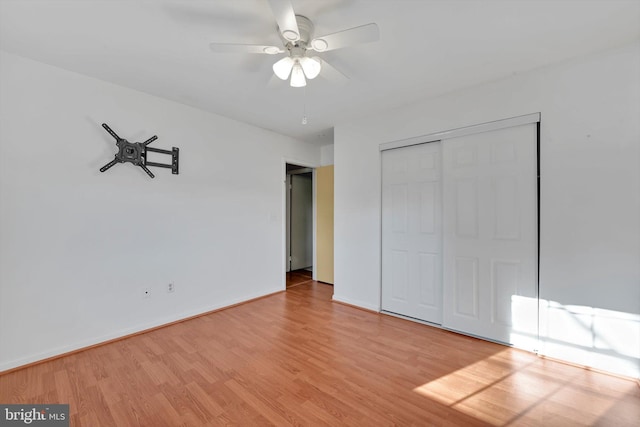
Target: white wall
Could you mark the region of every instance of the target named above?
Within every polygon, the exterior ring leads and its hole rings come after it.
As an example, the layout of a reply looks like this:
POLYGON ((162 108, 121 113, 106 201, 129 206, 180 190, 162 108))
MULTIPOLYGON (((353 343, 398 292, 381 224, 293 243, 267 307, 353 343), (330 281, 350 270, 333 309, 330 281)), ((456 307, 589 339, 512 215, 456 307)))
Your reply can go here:
POLYGON ((267 131, 198 110, 2 52, 0 58, 0 371, 146 328, 284 289, 283 218, 283 158, 297 160, 304 164, 320 165, 319 148, 267 131), (119 164, 103 174, 97 170, 115 156, 115 141, 99 126, 106 121, 121 137, 140 142, 155 134, 160 138, 151 145, 160 148, 180 147, 180 174, 174 177, 169 170, 154 168, 155 180, 131 164, 119 164), (168 282, 175 283, 175 293, 166 293, 168 282), (144 288, 152 289, 150 298, 143 299, 144 288))
POLYGON ((334 144, 330 144, 328 145, 322 146, 320 147, 321 153, 321 166, 326 166, 335 164, 334 163, 334 144))
POLYGON ((640 375, 640 44, 635 44, 461 91, 335 127, 335 299, 375 310, 380 308, 380 143, 392 141, 535 112, 541 112, 541 263, 540 279, 542 352, 551 356, 634 376, 640 375))

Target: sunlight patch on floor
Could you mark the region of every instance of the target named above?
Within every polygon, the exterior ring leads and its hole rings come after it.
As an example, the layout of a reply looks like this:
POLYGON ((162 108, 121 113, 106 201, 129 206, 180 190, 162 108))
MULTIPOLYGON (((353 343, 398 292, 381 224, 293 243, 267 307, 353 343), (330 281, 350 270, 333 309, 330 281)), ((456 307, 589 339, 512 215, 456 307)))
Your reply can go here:
MULTIPOLYGON (((493 425, 504 425, 517 420, 527 420, 537 423, 544 421, 552 424, 561 423, 589 425, 595 422, 616 404, 618 398, 630 390, 619 390, 618 396, 607 393, 598 394, 581 392, 579 384, 574 384, 574 380, 581 380, 590 373, 577 370, 573 377, 553 375, 557 366, 538 358, 534 355, 523 354, 507 349, 498 353, 444 376, 415 388, 414 392, 493 425), (580 411, 580 420, 570 419, 561 420, 562 408, 574 407, 578 405, 585 405, 584 409, 580 411), (570 396, 581 396, 577 401, 570 396), (548 419, 553 413, 553 420, 548 419)), ((633 387, 633 383, 629 381, 629 387, 633 387)))

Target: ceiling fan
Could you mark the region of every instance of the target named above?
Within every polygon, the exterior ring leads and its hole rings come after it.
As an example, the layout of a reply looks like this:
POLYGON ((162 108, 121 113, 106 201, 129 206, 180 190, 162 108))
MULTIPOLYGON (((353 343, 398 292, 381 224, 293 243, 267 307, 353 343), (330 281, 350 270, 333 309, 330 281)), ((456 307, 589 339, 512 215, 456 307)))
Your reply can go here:
POLYGON ((283 43, 283 47, 276 46, 228 43, 210 43, 211 51, 218 53, 252 53, 274 55, 282 53, 287 53, 285 57, 273 64, 274 75, 283 80, 290 80, 290 86, 295 87, 301 87, 306 86, 306 80, 316 78, 323 69, 327 71, 342 74, 322 59, 311 52, 325 52, 357 44, 377 41, 379 37, 379 30, 375 22, 314 38, 314 25, 307 17, 296 15, 290 0, 268 0, 278 25, 278 31, 283 43))

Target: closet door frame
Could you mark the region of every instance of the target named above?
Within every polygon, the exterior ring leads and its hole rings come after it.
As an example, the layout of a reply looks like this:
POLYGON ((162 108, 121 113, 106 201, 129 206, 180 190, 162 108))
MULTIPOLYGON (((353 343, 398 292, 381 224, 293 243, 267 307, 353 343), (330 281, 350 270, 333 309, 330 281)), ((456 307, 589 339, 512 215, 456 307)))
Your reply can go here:
MULTIPOLYGON (((443 142, 447 139, 491 131, 528 124, 536 124, 536 176, 537 187, 536 191, 537 195, 536 207, 537 229, 537 256, 536 263, 537 267, 536 284, 538 299, 540 294, 540 197, 541 192, 540 179, 540 130, 541 112, 529 114, 483 123, 399 140, 383 143, 379 145, 380 154, 384 151, 405 147, 439 141, 443 142)), ((382 253, 383 249, 381 240, 380 249, 380 306, 382 306, 382 280, 383 276, 382 267, 382 253)), ((428 322, 424 322, 414 318, 395 313, 387 312, 382 310, 383 313, 394 316, 404 318, 437 327, 441 327, 428 322)), ((380 178, 380 194, 382 194, 382 178, 380 178)), ((380 209, 380 218, 382 221, 382 203, 380 209)), ((537 339, 539 342, 539 317, 538 320, 538 335, 537 339)), ((380 160, 380 170, 382 170, 382 163, 380 160)), ((532 351, 537 352, 537 347, 532 351)))

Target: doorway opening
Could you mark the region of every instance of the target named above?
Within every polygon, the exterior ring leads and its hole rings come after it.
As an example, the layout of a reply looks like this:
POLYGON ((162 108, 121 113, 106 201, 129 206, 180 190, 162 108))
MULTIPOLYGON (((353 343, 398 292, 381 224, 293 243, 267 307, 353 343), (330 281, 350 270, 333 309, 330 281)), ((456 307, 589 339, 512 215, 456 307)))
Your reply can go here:
POLYGON ((313 216, 313 169, 305 166, 286 163, 286 227, 286 251, 285 255, 286 275, 286 288, 311 281, 313 277, 314 259, 313 216))

